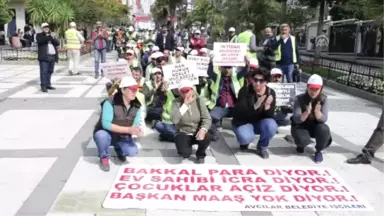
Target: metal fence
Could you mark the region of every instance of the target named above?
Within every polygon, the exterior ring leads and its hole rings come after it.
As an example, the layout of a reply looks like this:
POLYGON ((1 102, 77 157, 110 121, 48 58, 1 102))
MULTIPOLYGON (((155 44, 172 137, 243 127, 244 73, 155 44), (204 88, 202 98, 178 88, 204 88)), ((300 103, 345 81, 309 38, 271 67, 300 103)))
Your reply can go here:
MULTIPOLYGON (((38 55, 37 51, 37 47, 28 47, 24 48, 16 49, 10 48, 6 48, 0 49, 0 61, 36 61, 38 55)), ((67 61, 67 54, 66 50, 62 49, 59 49, 59 61, 67 61)), ((91 53, 91 45, 87 44, 81 48, 81 55, 85 55, 86 54, 91 53)))
POLYGON ((316 61, 313 56, 300 56, 303 63, 302 68, 304 72, 312 74, 318 74, 322 76, 325 81, 330 80, 335 81, 342 84, 353 87, 372 93, 379 95, 384 95, 384 74, 383 67, 371 64, 364 64, 350 61, 342 60, 337 60, 330 58, 322 57, 316 61))

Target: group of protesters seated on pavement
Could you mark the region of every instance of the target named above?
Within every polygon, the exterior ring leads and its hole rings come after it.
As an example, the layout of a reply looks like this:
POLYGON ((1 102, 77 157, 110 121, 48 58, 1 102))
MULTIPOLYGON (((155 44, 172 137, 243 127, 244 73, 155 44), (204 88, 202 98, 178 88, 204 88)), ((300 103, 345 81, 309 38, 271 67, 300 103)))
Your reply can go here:
POLYGON ((103 171, 109 171, 110 146, 113 146, 120 161, 125 162, 127 156, 136 156, 139 152, 136 138, 145 135, 145 128, 149 127, 159 132, 159 141, 174 143, 178 154, 183 160, 191 157, 193 144, 198 146, 195 156, 196 163, 203 165, 207 149, 211 142, 219 141, 223 118, 231 119, 232 130, 235 135, 241 151, 247 151, 251 143, 256 142, 256 154, 265 159, 269 158, 268 147, 280 126, 291 126, 289 139, 296 144, 296 153, 303 154, 307 146, 315 141, 315 152, 313 159, 317 164, 323 161, 322 151, 328 147, 332 141, 330 129, 326 123, 328 115, 328 102, 327 97, 323 92, 323 79, 318 75, 314 74, 308 79, 306 91, 291 99, 290 105, 276 106, 276 92, 267 83, 281 83, 283 79, 283 72, 278 68, 267 69, 259 66, 257 58, 244 57, 245 67, 223 66, 215 66, 212 61, 213 57, 206 48, 190 51, 189 55, 205 56, 211 60, 208 67, 207 76, 198 77, 198 84, 193 83, 187 79, 180 82, 177 88, 170 89, 168 84, 164 79, 164 66, 186 62, 186 58, 183 47, 177 47, 173 53, 165 49, 162 53, 158 47, 152 46, 142 51, 138 51, 136 47, 129 44, 117 61, 126 61, 132 75, 112 80, 106 84, 109 97, 101 103, 102 111, 98 122, 95 127, 93 137, 97 147, 100 160, 100 166, 103 171))

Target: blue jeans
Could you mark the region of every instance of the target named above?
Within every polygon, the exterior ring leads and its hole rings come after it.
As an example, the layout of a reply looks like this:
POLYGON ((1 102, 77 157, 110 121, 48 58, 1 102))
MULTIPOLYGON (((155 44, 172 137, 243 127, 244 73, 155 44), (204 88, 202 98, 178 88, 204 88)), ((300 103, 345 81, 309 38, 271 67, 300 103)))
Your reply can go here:
POLYGON ((218 127, 221 125, 219 125, 222 118, 229 116, 230 112, 230 108, 224 108, 217 106, 210 111, 210 114, 212 118, 212 122, 214 126, 218 127))
POLYGON ((293 82, 293 78, 294 64, 290 64, 288 65, 280 65, 280 69, 282 70, 283 74, 283 80, 284 82, 284 77, 286 78, 286 82, 288 83, 292 83, 293 82))
POLYGON ((276 133, 277 131, 277 125, 274 119, 270 118, 266 118, 268 119, 263 119, 257 123, 256 124, 252 124, 250 123, 238 126, 233 126, 233 130, 236 136, 237 140, 240 145, 247 145, 251 143, 255 138, 255 133, 260 134, 260 138, 258 142, 258 146, 257 147, 259 150, 266 151, 268 147, 270 141, 276 133))
POLYGON ((40 84, 41 86, 45 86, 47 87, 51 85, 51 77, 54 71, 55 61, 55 56, 48 56, 48 57, 47 61, 39 61, 40 71, 40 84))
POLYGON ((274 118, 278 126, 287 126, 291 124, 290 120, 286 117, 289 116, 285 113, 281 111, 280 111, 276 113, 274 118))
POLYGON ((95 73, 99 73, 100 71, 100 63, 105 63, 106 61, 106 57, 107 49, 104 49, 100 50, 94 49, 94 53, 95 69, 95 73))
POLYGON ((110 156, 109 150, 109 146, 114 146, 115 150, 118 155, 127 156, 135 156, 138 154, 138 150, 137 146, 133 140, 132 139, 132 138, 121 140, 116 141, 112 140, 112 136, 111 135, 108 131, 104 130, 100 130, 95 133, 93 137, 97 147, 99 156, 101 158, 109 158, 110 156))
POLYGON ((175 125, 162 122, 157 122, 154 127, 160 134, 161 137, 169 141, 173 141, 174 139, 175 133, 176 135, 176 130, 175 125))
POLYGON ((107 47, 107 52, 110 52, 112 50, 112 46, 113 46, 112 40, 108 40, 106 41, 107 47))

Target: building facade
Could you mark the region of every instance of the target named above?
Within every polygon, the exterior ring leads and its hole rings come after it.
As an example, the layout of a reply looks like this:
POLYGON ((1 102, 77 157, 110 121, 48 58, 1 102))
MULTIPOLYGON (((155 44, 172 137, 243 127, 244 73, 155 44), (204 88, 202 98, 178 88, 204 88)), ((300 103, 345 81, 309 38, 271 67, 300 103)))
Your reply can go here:
POLYGON ((21 31, 24 31, 24 27, 26 26, 26 19, 25 4, 25 0, 9 0, 9 8, 14 11, 14 18, 7 24, 3 25, 3 30, 5 31, 5 35, 8 37, 12 36, 18 29, 21 29, 21 31))

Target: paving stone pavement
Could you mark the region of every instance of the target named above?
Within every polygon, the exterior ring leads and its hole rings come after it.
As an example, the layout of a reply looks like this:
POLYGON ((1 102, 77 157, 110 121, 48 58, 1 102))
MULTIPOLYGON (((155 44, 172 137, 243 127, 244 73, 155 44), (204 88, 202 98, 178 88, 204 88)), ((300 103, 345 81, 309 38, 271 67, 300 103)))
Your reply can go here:
MULTIPOLYGON (((270 144, 270 160, 263 160, 254 154, 238 152, 233 132, 225 128, 230 128, 230 121, 225 121, 221 140, 211 144, 206 162, 210 164, 234 164, 268 166, 323 166, 332 168, 361 196, 365 198, 375 208, 375 212, 362 213, 354 212, 215 212, 131 209, 127 210, 110 210, 101 208, 101 204, 109 189, 121 164, 114 159, 109 174, 99 170, 96 148, 91 136, 93 128, 100 112, 99 102, 106 94, 104 87, 106 80, 101 78, 96 81, 93 77, 93 58, 82 61, 81 76, 68 76, 64 66, 56 67, 64 72, 53 74, 53 85, 59 89, 45 94, 38 92, 38 66, 8 65, 0 64, 0 139, 0 190, 1 216, 139 216, 155 216, 159 215, 176 216, 274 216, 349 215, 379 215, 383 210, 384 192, 382 186, 384 178, 384 152, 380 149, 372 165, 347 165, 344 160, 359 153, 371 134, 376 125, 382 109, 377 105, 331 89, 324 88, 330 99, 329 125, 333 133, 334 143, 324 154, 324 162, 319 165, 313 163, 310 157, 311 150, 307 152, 308 157, 295 155, 293 145, 286 142, 282 137, 289 132, 289 128, 280 128, 279 132, 270 144)), ((140 156, 128 159, 131 164, 179 164, 180 160, 176 155, 175 146, 171 143, 162 143, 157 141, 157 134, 148 128, 145 137, 139 139, 140 156)), ((115 61, 115 55, 108 55, 108 61, 115 61)), ((298 90, 303 91, 306 85, 300 84, 298 90)))

